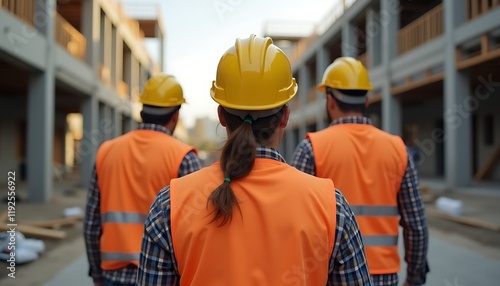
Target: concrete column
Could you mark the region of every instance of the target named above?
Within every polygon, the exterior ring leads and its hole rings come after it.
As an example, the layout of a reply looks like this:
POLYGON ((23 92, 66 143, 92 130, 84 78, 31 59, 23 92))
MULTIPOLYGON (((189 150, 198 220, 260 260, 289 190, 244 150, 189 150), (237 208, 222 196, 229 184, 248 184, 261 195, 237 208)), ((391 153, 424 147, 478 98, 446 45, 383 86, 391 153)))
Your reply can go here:
MULTIPOLYGON (((330 56, 326 47, 322 46, 318 50, 316 54, 316 84, 322 82, 323 75, 327 67, 331 64, 332 60, 330 56)), ((322 102, 325 107, 318 111, 316 118, 316 130, 323 130, 326 126, 324 118, 326 110, 326 106, 325 93, 319 92, 321 91, 316 91, 317 95, 316 100, 322 102)))
POLYGON ((110 69, 110 73, 111 73, 112 65, 112 53, 113 55, 112 46, 112 24, 110 20, 106 17, 104 19, 104 38, 100 40, 102 40, 104 44, 104 65, 108 68, 110 69))
POLYGON ((98 123, 99 121, 98 117, 99 113, 99 103, 96 96, 91 96, 84 101, 81 112, 83 117, 83 137, 81 143, 79 156, 81 161, 81 182, 84 187, 88 187, 90 182, 91 172, 94 165, 97 149, 100 143, 98 123))
POLYGON ((367 64, 369 68, 373 68, 377 66, 381 63, 381 35, 383 27, 380 23, 379 16, 373 8, 369 8, 367 12, 366 31, 366 36, 367 34, 366 40, 367 50, 368 62, 367 64))
POLYGON ((109 20, 110 24, 110 70, 111 82, 112 86, 116 87, 119 81, 118 82, 117 75, 117 64, 119 60, 118 58, 117 45, 118 40, 117 37, 118 34, 115 27, 114 28, 110 21, 109 20))
POLYGON ((286 133, 286 138, 285 136, 286 144, 286 148, 284 156, 286 161, 291 163, 290 161, 292 160, 293 154, 295 150, 296 146, 293 129, 289 128, 287 128, 286 133))
POLYGON ((448 186, 453 189, 459 187, 466 186, 471 182, 472 174, 472 125, 471 121, 473 108, 470 108, 475 104, 470 100, 475 98, 471 93, 470 79, 468 73, 457 70, 456 65, 454 38, 455 28, 464 22, 466 13, 465 1, 444 0, 444 6, 445 36, 446 40, 444 70, 445 74, 444 85, 444 117, 445 143, 444 141, 445 163, 445 178, 448 186))
POLYGON ((400 135, 402 134, 402 108, 400 100, 392 95, 391 90, 391 73, 390 66, 392 61, 397 55, 397 33, 399 29, 399 2, 396 0, 382 0, 380 15, 384 14, 386 25, 382 25, 382 61, 385 77, 382 89, 382 128, 386 131, 393 134, 400 135))
POLYGON ((123 60, 123 44, 124 46, 123 40, 120 36, 119 33, 115 33, 116 38, 115 41, 116 45, 115 54, 115 64, 116 62, 115 69, 115 77, 116 75, 115 82, 118 84, 123 81, 124 81, 124 74, 123 69, 124 65, 123 60))
POLYGON ((113 119, 111 108, 107 105, 103 103, 99 103, 99 121, 98 125, 99 131, 99 145, 103 143, 105 141, 112 139, 114 134, 113 123, 113 119))
POLYGON ((27 187, 29 200, 35 202, 46 202, 50 200, 52 196, 53 186, 53 176, 52 167, 54 138, 55 90, 54 55, 54 49, 55 43, 54 39, 55 13, 56 5, 55 0, 35 0, 35 12, 34 23, 39 32, 45 36, 47 45, 45 59, 46 57, 46 64, 45 69, 41 72, 33 73, 29 80, 28 92, 27 129, 27 174, 28 178, 27 187))
POLYGON ((351 24, 353 23, 347 22, 342 27, 341 34, 342 32, 342 55, 345 56, 356 57, 358 56, 357 37, 354 25, 351 24))
POLYGON ((82 33, 86 39, 86 59, 89 66, 93 69, 96 79, 99 74, 100 44, 100 15, 100 9, 95 0, 83 0, 82 5, 82 33))
POLYGON ((131 53, 131 66, 130 71, 131 83, 130 87, 132 92, 132 96, 135 93, 139 93, 140 91, 140 65, 137 59, 131 53))
MULTIPOLYGON (((299 95, 300 108, 303 109, 308 104, 307 99, 308 93, 311 86, 311 76, 308 65, 304 64, 299 68, 298 83, 299 88, 298 91, 299 92, 298 97, 299 95)), ((299 124, 299 136, 298 141, 305 137, 307 131, 306 128, 306 120, 301 113, 299 124)))
POLYGON ((165 64, 164 62, 165 58, 165 39, 163 34, 157 22, 156 29, 156 35, 159 40, 159 46, 160 52, 159 50, 160 59, 159 57, 160 64, 160 68, 163 72, 165 64))
POLYGON ((113 121, 114 119, 113 127, 114 133, 113 137, 117 137, 123 134, 122 131, 122 115, 120 111, 118 109, 114 108, 113 109, 113 121))

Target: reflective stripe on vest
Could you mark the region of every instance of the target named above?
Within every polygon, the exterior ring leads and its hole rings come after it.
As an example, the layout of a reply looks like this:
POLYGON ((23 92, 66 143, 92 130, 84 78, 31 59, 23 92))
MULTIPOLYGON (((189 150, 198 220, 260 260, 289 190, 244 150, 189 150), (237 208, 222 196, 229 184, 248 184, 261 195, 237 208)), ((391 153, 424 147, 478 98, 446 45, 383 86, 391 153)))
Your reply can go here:
POLYGON ((356 216, 397 216, 399 215, 398 208, 395 206, 383 206, 363 205, 350 205, 351 209, 356 216))
POLYGON ((101 252, 101 259, 105 260, 120 261, 130 261, 139 260, 140 253, 129 253, 109 252, 101 252))
POLYGON ((101 219, 102 223, 136 223, 143 224, 146 220, 147 216, 148 215, 139 213, 117 212, 109 212, 101 214, 101 219))

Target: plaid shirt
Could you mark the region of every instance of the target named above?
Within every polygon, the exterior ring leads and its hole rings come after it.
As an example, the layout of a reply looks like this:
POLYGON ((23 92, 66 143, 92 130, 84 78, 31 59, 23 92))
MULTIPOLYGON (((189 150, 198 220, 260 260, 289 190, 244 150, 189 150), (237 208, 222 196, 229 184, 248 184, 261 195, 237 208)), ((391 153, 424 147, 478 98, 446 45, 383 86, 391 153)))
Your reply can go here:
MULTIPOLYGON (((100 238, 102 229, 101 225, 100 208, 100 194, 97 174, 95 165, 91 177, 91 183, 89 189, 87 200, 86 213, 84 223, 84 235, 88 260, 90 268, 89 275, 93 278, 94 282, 102 282, 103 278, 113 281, 121 283, 131 284, 135 283, 137 272, 137 267, 131 265, 121 269, 112 271, 101 270, 100 243, 100 238)), ((201 168, 201 162, 194 152, 190 151, 184 158, 178 170, 178 176, 181 177, 198 170, 201 168)), ((152 130, 164 133, 170 136, 170 131, 162 126, 154 124, 143 124, 139 125, 138 130, 152 130)))
MULTIPOLYGON (((137 285, 179 285, 180 278, 173 248, 170 215, 170 190, 169 186, 161 191, 152 206, 148 217, 146 221, 138 272, 137 285)), ((329 261, 328 281, 327 285, 371 285, 362 242, 356 220, 344 197, 339 191, 335 190, 336 200, 336 214, 335 243, 333 252, 329 261)), ((263 147, 257 147, 257 158, 268 158, 284 162, 283 158, 276 150, 263 147)))
MULTIPOLYGON (((428 232, 423 203, 420 194, 418 186, 418 178, 415 166, 412 158, 408 155, 408 161, 406 169, 397 198, 400 217, 400 224, 403 228, 403 233, 405 249, 405 259, 408 265, 406 281, 413 285, 423 285, 426 279, 426 275, 429 269, 426 258, 428 247, 428 232)), ((316 176, 314 155, 310 139, 305 139, 298 145, 291 165, 304 172, 316 176)), ((372 278, 374 285, 398 285, 398 276, 395 272, 394 274, 378 275, 374 275, 372 278)), ((370 119, 363 117, 345 117, 333 121, 330 126, 338 124, 371 124, 370 119)))

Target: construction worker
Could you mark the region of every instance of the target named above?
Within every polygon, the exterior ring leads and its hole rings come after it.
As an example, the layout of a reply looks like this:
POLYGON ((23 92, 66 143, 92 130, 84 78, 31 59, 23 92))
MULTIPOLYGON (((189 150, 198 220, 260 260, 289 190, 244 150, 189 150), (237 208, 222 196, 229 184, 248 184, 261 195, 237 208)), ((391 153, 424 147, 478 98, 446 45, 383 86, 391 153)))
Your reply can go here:
POLYGON ((391 135, 372 126, 370 120, 363 116, 367 103, 367 94, 372 88, 366 69, 357 59, 346 57, 342 57, 335 60, 325 71, 318 89, 326 94, 327 115, 331 123, 329 127, 321 131, 307 134, 306 139, 299 144, 295 152, 292 165, 303 172, 319 177, 332 179, 348 200, 360 226, 372 279, 374 285, 398 285, 398 273, 400 266, 397 244, 398 240, 398 220, 404 231, 405 259, 408 264, 406 280, 407 285, 424 285, 428 269, 427 263, 428 233, 424 209, 418 186, 418 181, 413 160, 408 154, 404 144, 400 137, 391 135))
POLYGON ((151 78, 145 85, 139 101, 144 104, 141 112, 142 122, 138 129, 103 143, 99 148, 89 190, 84 227, 84 232, 87 254, 90 267, 89 275, 93 278, 95 285, 136 285, 137 268, 144 223, 149 209, 159 190, 169 184, 171 179, 184 176, 201 168, 201 163, 194 148, 184 144, 171 136, 177 124, 181 105, 185 102, 181 86, 172 75, 158 75, 151 78))
POLYGON ((332 180, 315 178, 305 174, 286 164, 282 156, 276 150, 288 120, 290 111, 286 104, 296 95, 297 85, 292 75, 290 64, 284 53, 273 44, 271 39, 252 35, 245 39, 237 39, 235 45, 226 51, 219 62, 216 78, 212 85, 211 96, 219 105, 217 110, 220 123, 227 131, 228 139, 222 149, 220 161, 191 175, 171 181, 171 185, 161 191, 152 206, 146 222, 139 267, 138 285, 335 285, 371 285, 362 243, 357 224, 345 199, 334 187, 332 180))

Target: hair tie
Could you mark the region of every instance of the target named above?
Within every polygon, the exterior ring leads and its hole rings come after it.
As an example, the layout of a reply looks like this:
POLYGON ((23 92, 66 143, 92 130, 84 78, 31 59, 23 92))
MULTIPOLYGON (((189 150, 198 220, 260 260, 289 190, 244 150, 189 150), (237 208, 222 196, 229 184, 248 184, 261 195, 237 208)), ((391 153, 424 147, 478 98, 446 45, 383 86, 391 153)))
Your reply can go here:
POLYGON ((248 124, 252 125, 253 121, 251 116, 249 115, 247 115, 244 120, 243 122, 246 123, 250 123, 248 124))
POLYGON ((224 182, 230 183, 231 181, 232 180, 228 177, 226 177, 225 179, 224 177, 224 182))

